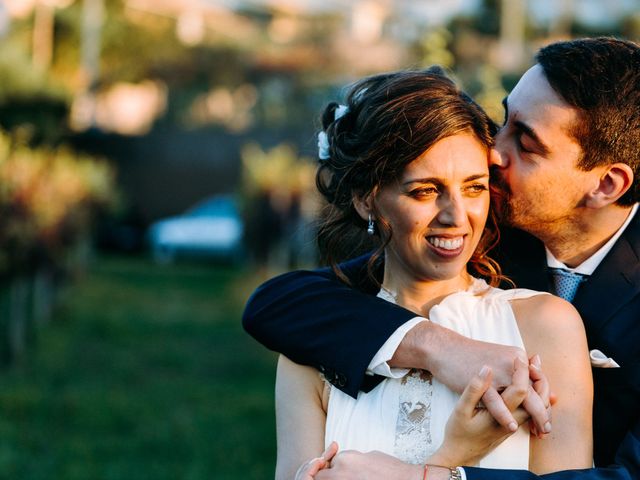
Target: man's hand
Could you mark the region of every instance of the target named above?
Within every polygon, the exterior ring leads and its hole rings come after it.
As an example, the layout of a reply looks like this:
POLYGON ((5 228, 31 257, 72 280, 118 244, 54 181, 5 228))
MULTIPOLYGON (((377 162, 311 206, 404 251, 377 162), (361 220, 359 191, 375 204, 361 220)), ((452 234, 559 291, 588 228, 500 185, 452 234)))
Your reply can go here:
POLYGON ((423 480, 423 466, 407 464, 392 456, 378 452, 363 453, 355 451, 345 450, 333 458, 330 468, 320 470, 313 478, 317 480, 406 480, 423 480))
POLYGON ((547 379, 541 369, 541 362, 540 357, 536 354, 529 360, 529 372, 532 392, 530 391, 523 404, 524 408, 531 414, 530 429, 532 435, 542 438, 551 432, 551 407, 556 401, 555 395, 550 391, 550 387, 547 379))
MULTIPOLYGON (((462 392, 484 364, 492 370, 492 383, 483 396, 482 401, 487 409, 500 425, 512 431, 516 431, 518 423, 505 403, 499 393, 512 383, 515 361, 519 360, 526 364, 529 362, 524 350, 516 347, 501 345, 473 340, 431 322, 422 322, 408 332, 389 363, 393 366, 407 368, 421 368, 429 371, 440 381, 456 392, 462 392)), ((550 422, 549 412, 545 408, 548 403, 548 399, 535 398, 540 396, 537 388, 531 388, 528 394, 531 398, 524 406, 528 410, 539 432, 545 432, 545 425, 550 422)), ((546 378, 542 377, 542 382, 546 382, 546 378)))

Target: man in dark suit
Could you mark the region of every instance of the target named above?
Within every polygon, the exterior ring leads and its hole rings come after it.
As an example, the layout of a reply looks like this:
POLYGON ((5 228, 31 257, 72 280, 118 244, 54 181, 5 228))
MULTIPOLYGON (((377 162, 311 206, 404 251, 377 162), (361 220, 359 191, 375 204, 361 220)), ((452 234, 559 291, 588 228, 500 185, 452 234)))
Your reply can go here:
MULTIPOLYGON (((511 227, 504 233, 497 255, 506 272, 519 287, 550 291, 571 300, 584 319, 594 370, 594 469, 553 473, 542 478, 588 480, 627 480, 640 478, 640 217, 635 213, 640 196, 640 48, 633 43, 605 38, 554 43, 540 50, 536 63, 523 77, 505 101, 505 124, 496 138, 495 182, 498 213, 503 223, 511 227)), ((484 363, 491 366, 504 383, 517 352, 501 347, 466 340, 370 295, 376 289, 365 280, 362 258, 344 265, 344 271, 360 291, 338 283, 329 271, 290 273, 268 282, 257 290, 245 310, 244 327, 267 347, 282 352, 296 362, 317 366, 333 384, 352 395, 375 386, 378 378, 370 373, 391 374, 390 366, 426 368, 451 388, 459 392, 484 363)), ((431 468, 429 478, 505 479, 536 478, 532 473, 468 468, 451 470, 431 468)), ((321 478, 341 478, 339 468, 331 468, 321 478)), ((380 457, 366 458, 366 464, 374 469, 380 457)))

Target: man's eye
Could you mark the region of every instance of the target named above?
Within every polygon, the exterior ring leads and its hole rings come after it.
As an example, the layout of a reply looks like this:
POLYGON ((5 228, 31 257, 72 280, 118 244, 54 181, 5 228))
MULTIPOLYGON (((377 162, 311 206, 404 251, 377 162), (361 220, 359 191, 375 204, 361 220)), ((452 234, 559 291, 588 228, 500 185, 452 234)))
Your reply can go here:
POLYGON ((528 153, 532 151, 529 149, 523 144, 522 139, 523 134, 522 132, 518 132, 515 136, 516 143, 519 150, 523 152, 528 153))

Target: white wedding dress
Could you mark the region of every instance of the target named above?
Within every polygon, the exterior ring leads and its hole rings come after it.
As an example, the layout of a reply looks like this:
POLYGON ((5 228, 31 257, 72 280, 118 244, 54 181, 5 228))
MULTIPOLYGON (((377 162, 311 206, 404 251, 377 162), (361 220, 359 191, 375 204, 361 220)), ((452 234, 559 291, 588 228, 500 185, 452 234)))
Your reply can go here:
MULTIPOLYGON (((325 445, 337 440, 341 450, 351 449, 365 452, 375 450, 392 455, 406 462, 416 464, 423 463, 442 444, 446 423, 459 397, 427 372, 419 370, 413 370, 400 379, 387 378, 369 393, 360 392, 356 400, 330 385, 325 434, 325 445)), ((522 339, 509 301, 529 297, 544 293, 525 289, 503 290, 489 287, 483 280, 476 279, 468 290, 452 294, 430 310, 429 317, 430 321, 440 324, 472 339, 524 348, 522 339)), ((529 432, 526 424, 478 463, 480 467, 511 469, 529 469, 529 432)), ((382 289, 378 296, 393 303, 393 297, 382 289)))

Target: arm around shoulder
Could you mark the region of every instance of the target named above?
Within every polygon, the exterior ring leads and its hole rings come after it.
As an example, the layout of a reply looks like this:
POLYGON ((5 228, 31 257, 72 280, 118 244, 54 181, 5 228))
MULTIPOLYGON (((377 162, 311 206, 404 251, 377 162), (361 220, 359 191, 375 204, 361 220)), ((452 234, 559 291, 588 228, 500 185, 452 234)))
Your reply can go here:
POLYGON ((243 315, 243 324, 246 331, 268 348, 281 353, 297 363, 316 367, 348 394, 355 396, 362 386, 367 368, 376 353, 395 331, 399 327, 415 316, 412 312, 340 282, 326 270, 292 272, 277 277, 260 286, 249 299, 243 315))

